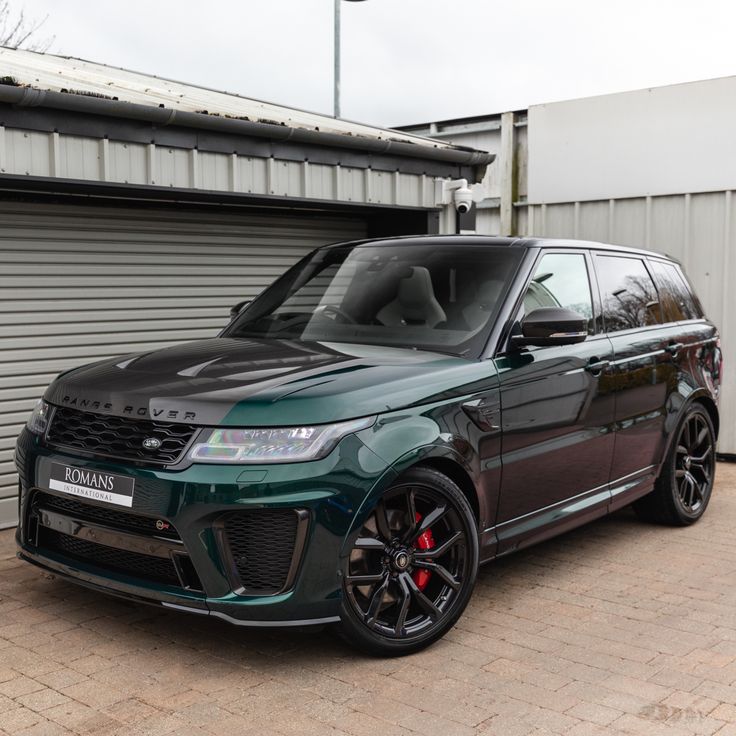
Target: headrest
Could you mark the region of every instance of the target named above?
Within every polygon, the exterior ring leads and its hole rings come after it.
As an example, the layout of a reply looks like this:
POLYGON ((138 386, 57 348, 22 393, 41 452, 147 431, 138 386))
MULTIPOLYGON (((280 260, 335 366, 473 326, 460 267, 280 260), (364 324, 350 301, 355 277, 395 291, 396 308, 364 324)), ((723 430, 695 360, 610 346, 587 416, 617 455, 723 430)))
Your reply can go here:
POLYGON ((434 291, 430 274, 427 268, 423 267, 413 267, 411 275, 400 280, 399 283, 397 299, 402 305, 411 306, 417 306, 426 304, 427 300, 434 299, 434 291))
POLYGON ((476 301, 480 308, 490 312, 495 307, 503 287, 504 281, 492 279, 481 283, 477 290, 476 297, 476 301))

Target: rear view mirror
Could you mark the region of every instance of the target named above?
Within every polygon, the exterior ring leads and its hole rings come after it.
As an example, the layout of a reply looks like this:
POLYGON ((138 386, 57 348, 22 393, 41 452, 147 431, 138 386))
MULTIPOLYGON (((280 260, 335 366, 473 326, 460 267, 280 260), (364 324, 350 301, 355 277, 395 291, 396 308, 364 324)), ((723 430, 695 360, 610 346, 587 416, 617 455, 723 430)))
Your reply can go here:
POLYGON ((245 300, 240 302, 233 306, 230 310, 230 319, 232 320, 236 318, 250 302, 250 300, 245 300))
POLYGON ((521 326, 521 334, 512 336, 512 344, 518 347, 529 346, 556 346, 574 344, 582 342, 587 338, 587 319, 573 310, 555 307, 545 307, 533 310, 522 319, 521 326))

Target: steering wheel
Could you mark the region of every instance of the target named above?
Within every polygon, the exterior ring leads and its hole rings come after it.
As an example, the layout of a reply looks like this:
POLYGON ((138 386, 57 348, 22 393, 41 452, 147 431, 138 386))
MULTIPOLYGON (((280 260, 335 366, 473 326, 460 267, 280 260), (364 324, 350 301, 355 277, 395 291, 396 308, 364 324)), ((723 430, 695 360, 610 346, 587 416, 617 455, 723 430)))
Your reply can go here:
POLYGON ((355 319, 343 309, 336 305, 332 304, 326 304, 317 310, 319 314, 335 321, 339 317, 344 323, 351 324, 357 324, 355 319), (331 317, 328 315, 334 315, 331 317))

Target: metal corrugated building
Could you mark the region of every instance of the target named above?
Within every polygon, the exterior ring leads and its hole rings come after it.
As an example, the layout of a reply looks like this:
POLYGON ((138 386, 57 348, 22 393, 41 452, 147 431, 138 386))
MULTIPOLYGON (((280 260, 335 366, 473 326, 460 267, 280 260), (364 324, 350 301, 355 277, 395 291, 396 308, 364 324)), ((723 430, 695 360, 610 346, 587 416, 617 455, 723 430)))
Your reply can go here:
POLYGON ((435 202, 435 178, 481 178, 493 155, 409 134, 362 125, 74 59, 0 48, 0 526, 15 523, 17 482, 12 460, 15 437, 43 387, 62 369, 101 358, 216 334, 225 325, 230 305, 253 296, 302 255, 320 244, 370 235, 456 231, 455 210, 435 202))
POLYGON ((719 452, 736 456, 736 245, 736 144, 733 133, 736 122, 736 77, 730 77, 534 106, 525 111, 407 126, 405 132, 428 135, 498 153, 498 164, 490 167, 483 183, 485 198, 479 205, 477 232, 587 239, 648 248, 671 255, 682 261, 710 317, 721 330, 724 365, 719 452))

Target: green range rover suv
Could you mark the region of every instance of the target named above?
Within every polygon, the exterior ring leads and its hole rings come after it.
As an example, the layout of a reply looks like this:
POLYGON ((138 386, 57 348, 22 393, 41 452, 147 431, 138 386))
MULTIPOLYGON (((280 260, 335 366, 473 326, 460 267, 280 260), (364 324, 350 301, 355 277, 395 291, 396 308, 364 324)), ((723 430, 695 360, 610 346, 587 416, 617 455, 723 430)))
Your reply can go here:
POLYGON ((240 305, 219 337, 82 366, 58 375, 31 416, 17 443, 16 460, 20 481, 19 556, 39 567, 100 591, 247 626, 285 626, 334 623, 351 643, 370 652, 391 655, 416 651, 440 637, 462 615, 481 564, 632 503, 645 519, 677 525, 691 524, 705 512, 713 486, 721 361, 719 339, 676 261, 647 252, 587 242, 457 236, 424 236, 337 244, 319 249, 298 263, 250 304, 240 305))

